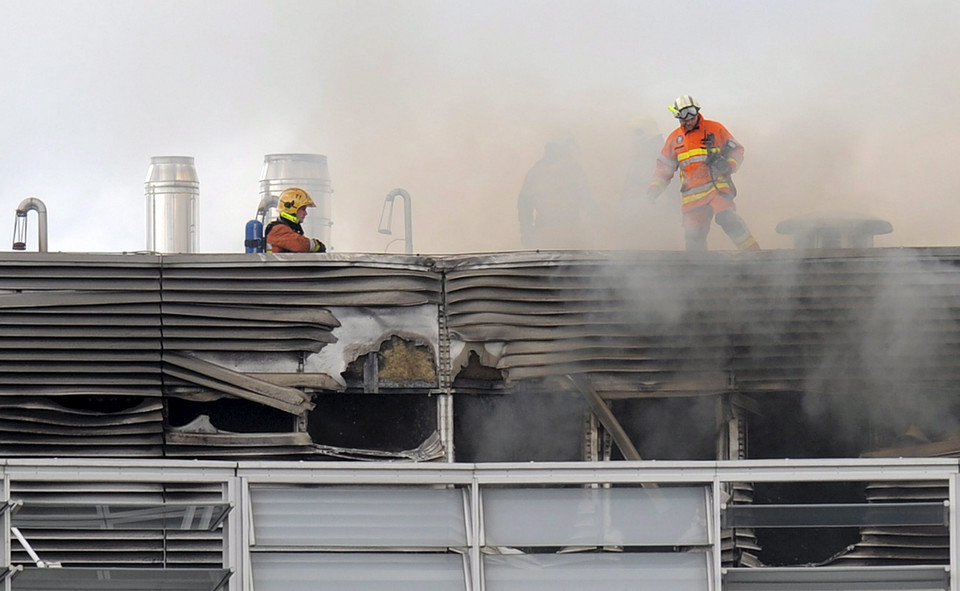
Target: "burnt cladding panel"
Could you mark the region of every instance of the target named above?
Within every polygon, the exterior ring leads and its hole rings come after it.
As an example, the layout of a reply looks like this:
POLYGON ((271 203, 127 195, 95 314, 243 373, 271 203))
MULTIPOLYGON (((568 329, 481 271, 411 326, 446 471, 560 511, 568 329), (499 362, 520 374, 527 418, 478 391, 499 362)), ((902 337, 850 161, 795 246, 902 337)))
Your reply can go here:
POLYGON ((581 397, 567 392, 514 391, 500 394, 456 395, 454 399, 454 426, 456 434, 456 457, 458 462, 564 461, 581 461, 581 446, 586 405, 581 397))
POLYGON ((418 393, 398 394, 334 394, 326 393, 315 398, 316 406, 308 415, 308 433, 317 444, 341 447, 398 451, 416 448, 437 429, 436 396, 418 393))
POLYGON ((169 425, 173 427, 180 427, 189 423, 202 415, 208 416, 212 425, 221 430, 238 433, 278 433, 291 432, 294 427, 294 417, 285 412, 246 400, 223 398, 215 401, 195 402, 172 397, 166 399, 169 425))
MULTIPOLYGON (((669 460, 714 460, 716 456, 716 398, 712 397, 652 398, 619 400, 612 403, 611 409, 634 444, 642 459, 669 460)), ((624 459, 614 445, 613 459, 624 459)))
MULTIPOLYGON (((760 549, 758 557, 767 566, 809 565, 826 561, 860 539, 859 529, 855 527, 815 528, 758 528, 754 530, 760 549)), ((758 482, 754 488, 754 504, 832 504, 865 503, 864 483, 826 482, 806 483, 758 482)))

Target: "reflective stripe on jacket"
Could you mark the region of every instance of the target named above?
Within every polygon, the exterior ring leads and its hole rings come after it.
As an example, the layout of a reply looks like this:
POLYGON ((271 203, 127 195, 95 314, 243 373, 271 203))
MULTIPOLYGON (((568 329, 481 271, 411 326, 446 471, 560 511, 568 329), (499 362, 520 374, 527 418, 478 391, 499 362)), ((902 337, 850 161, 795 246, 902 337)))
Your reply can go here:
POLYGON ((706 163, 709 153, 707 138, 712 134, 715 148, 724 151, 727 162, 731 168, 731 172, 735 172, 742 163, 744 149, 721 123, 701 118, 697 127, 688 132, 681 126, 669 134, 658 158, 650 190, 658 195, 670 183, 676 171, 680 170, 682 205, 682 210, 686 212, 707 203, 718 193, 732 199, 733 193, 727 176, 715 173, 711 177, 711 170, 706 163))

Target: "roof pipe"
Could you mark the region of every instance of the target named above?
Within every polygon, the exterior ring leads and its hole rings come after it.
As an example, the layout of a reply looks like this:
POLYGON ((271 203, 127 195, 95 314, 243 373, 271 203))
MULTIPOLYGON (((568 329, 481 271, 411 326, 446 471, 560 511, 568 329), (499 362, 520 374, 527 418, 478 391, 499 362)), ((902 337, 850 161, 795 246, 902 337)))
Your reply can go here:
POLYGON ((399 196, 403 199, 404 205, 404 230, 405 254, 413 254, 412 235, 412 221, 411 198, 408 192, 400 188, 391 191, 386 197, 381 214, 380 222, 378 232, 387 235, 392 235, 391 225, 395 198, 399 196))
POLYGON ((267 219, 270 215, 272 210, 276 210, 278 202, 278 196, 272 193, 265 193, 261 199, 258 205, 255 218, 264 225, 266 225, 267 219))
POLYGON ((19 205, 16 211, 16 217, 13 241, 13 250, 26 250, 27 221, 27 215, 29 211, 33 211, 37 212, 38 220, 38 252, 48 252, 47 231, 47 210, 45 204, 39 199, 34 197, 30 197, 23 200, 19 205))

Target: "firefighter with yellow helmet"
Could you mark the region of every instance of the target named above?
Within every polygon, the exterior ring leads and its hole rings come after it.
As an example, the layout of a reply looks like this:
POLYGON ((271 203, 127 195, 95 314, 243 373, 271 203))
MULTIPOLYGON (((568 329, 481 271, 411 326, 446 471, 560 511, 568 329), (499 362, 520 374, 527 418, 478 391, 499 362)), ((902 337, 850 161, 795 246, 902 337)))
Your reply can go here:
POLYGON ((277 220, 270 223, 265 230, 264 234, 267 244, 267 252, 275 253, 294 252, 300 253, 311 252, 326 252, 326 247, 319 239, 305 237, 301 224, 307 216, 307 208, 317 205, 307 192, 300 188, 293 187, 283 191, 278 199, 277 208, 279 216, 277 220))

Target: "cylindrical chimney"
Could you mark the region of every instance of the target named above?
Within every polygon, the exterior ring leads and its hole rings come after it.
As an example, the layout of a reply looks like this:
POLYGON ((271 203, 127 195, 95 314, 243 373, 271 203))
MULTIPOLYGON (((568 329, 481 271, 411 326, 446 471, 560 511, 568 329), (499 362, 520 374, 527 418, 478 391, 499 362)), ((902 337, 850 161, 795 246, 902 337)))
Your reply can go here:
POLYGON ((199 201, 199 181, 193 157, 185 156, 152 156, 145 184, 145 193, 147 201, 147 250, 160 253, 192 253, 197 251, 198 243, 199 201))
POLYGON ((266 211, 265 222, 276 218, 276 204, 281 191, 291 187, 298 187, 304 189, 316 203, 316 207, 310 209, 309 214, 303 223, 304 235, 318 239, 330 248, 332 188, 326 156, 314 154, 269 154, 264 156, 264 164, 260 180, 260 207, 266 211))

